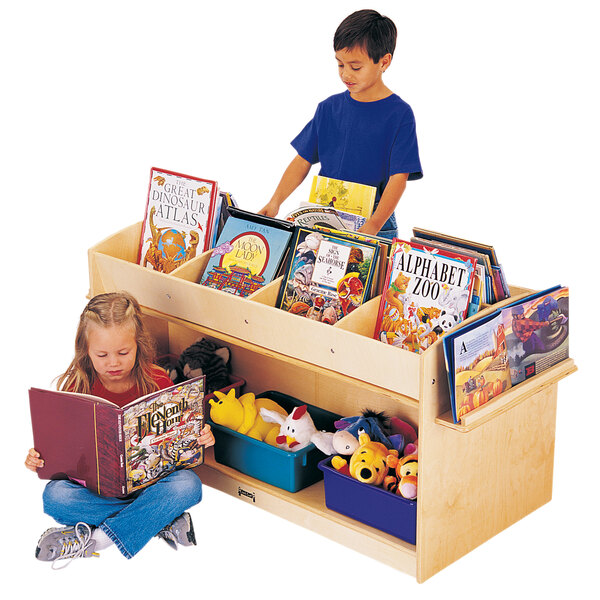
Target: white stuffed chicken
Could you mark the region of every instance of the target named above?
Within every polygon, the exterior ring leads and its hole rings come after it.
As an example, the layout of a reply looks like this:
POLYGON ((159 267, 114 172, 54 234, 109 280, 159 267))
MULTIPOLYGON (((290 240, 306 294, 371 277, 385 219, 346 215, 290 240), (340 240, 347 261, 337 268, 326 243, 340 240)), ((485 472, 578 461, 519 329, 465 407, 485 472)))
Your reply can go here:
POLYGON ((332 444, 332 433, 318 431, 315 426, 305 404, 294 408, 290 414, 284 418, 280 413, 263 408, 259 411, 264 421, 280 424, 280 432, 276 440, 279 447, 288 451, 297 451, 313 443, 321 450, 327 454, 333 453, 332 444), (327 451, 331 448, 331 452, 327 451))

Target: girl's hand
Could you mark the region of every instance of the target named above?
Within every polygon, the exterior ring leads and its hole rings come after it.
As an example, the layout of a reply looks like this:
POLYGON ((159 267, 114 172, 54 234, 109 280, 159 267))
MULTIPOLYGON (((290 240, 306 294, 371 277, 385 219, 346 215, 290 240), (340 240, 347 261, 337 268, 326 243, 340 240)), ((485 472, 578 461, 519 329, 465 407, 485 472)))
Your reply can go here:
POLYGON ((25 466, 30 470, 37 473, 37 469, 44 466, 44 461, 40 458, 40 454, 33 448, 31 448, 28 453, 25 462, 25 466))
POLYGON ((201 429, 199 440, 198 438, 198 443, 205 446, 207 448, 215 444, 215 439, 211 429, 210 425, 206 424, 202 430, 201 429))

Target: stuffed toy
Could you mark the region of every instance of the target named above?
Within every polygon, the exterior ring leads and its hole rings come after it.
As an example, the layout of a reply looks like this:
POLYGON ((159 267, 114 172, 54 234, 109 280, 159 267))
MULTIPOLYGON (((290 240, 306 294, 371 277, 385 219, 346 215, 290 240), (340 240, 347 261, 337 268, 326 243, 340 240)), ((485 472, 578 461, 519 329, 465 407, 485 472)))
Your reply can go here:
POLYGON ((383 444, 389 449, 396 449, 400 455, 406 443, 412 443, 418 437, 415 429, 407 423, 396 417, 389 418, 382 412, 376 412, 366 408, 360 416, 342 418, 334 423, 337 430, 333 437, 333 453, 344 455, 352 455, 359 446, 358 438, 361 433, 367 433, 372 441, 376 441, 383 444))
POLYGON ((383 487, 387 490, 408 499, 413 500, 417 499, 418 477, 418 458, 416 454, 409 454, 399 459, 397 455, 391 454, 386 457, 386 464, 391 469, 395 469, 395 475, 389 475, 384 478, 383 483, 383 487))
POLYGON ((398 452, 394 449, 390 450, 382 443, 371 440, 368 434, 362 432, 359 437, 359 446, 350 459, 349 466, 346 460, 339 456, 334 456, 331 462, 332 466, 337 470, 354 478, 363 483, 374 485, 381 485, 388 473, 389 468, 386 462, 387 457, 390 455, 398 456, 398 452))
POLYGON ((266 409, 282 416, 282 418, 287 416, 287 412, 275 402, 268 398, 256 398, 252 392, 244 394, 238 399, 235 394, 235 388, 225 394, 219 391, 214 392, 215 398, 209 400, 210 407, 210 417, 213 422, 260 441, 264 441, 273 446, 277 446, 276 438, 279 433, 279 427, 263 420, 260 414, 261 409, 266 409))
POLYGON ((333 453, 331 441, 333 437, 334 433, 322 432, 317 430, 305 404, 294 408, 290 414, 283 416, 278 413, 261 407, 260 413, 265 421, 279 424, 279 433, 276 439, 277 445, 281 448, 287 451, 297 451, 313 443, 320 449, 327 454, 333 453))
POLYGON ((206 394, 230 385, 230 363, 231 353, 228 347, 219 345, 206 338, 200 338, 182 352, 175 368, 175 374, 169 373, 174 383, 180 383, 188 379, 202 375, 206 375, 206 394))

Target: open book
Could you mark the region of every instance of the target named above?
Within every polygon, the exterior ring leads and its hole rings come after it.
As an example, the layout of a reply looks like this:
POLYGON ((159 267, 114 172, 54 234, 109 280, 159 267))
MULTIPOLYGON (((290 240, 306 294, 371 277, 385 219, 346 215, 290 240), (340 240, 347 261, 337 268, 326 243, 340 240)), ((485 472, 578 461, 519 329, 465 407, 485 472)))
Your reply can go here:
POLYGON ((111 402, 96 396, 35 388, 29 390, 34 446, 44 461, 44 467, 37 470, 41 479, 70 479, 103 496, 123 496, 147 486, 177 469, 195 467, 203 462, 204 451, 197 441, 204 424, 204 411, 203 406, 205 378, 201 376, 134 400, 122 408, 111 402))

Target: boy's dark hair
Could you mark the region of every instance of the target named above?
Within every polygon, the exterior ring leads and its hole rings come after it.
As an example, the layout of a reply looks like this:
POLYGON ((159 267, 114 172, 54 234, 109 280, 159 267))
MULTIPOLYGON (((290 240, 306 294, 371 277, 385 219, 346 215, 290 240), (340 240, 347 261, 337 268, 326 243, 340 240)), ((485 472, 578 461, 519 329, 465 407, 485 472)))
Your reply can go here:
POLYGON ((336 52, 345 48, 351 49, 357 46, 363 48, 374 63, 378 63, 383 56, 388 53, 393 55, 396 43, 397 29, 393 21, 374 10, 365 9, 353 13, 344 19, 335 32, 333 45, 336 52))

